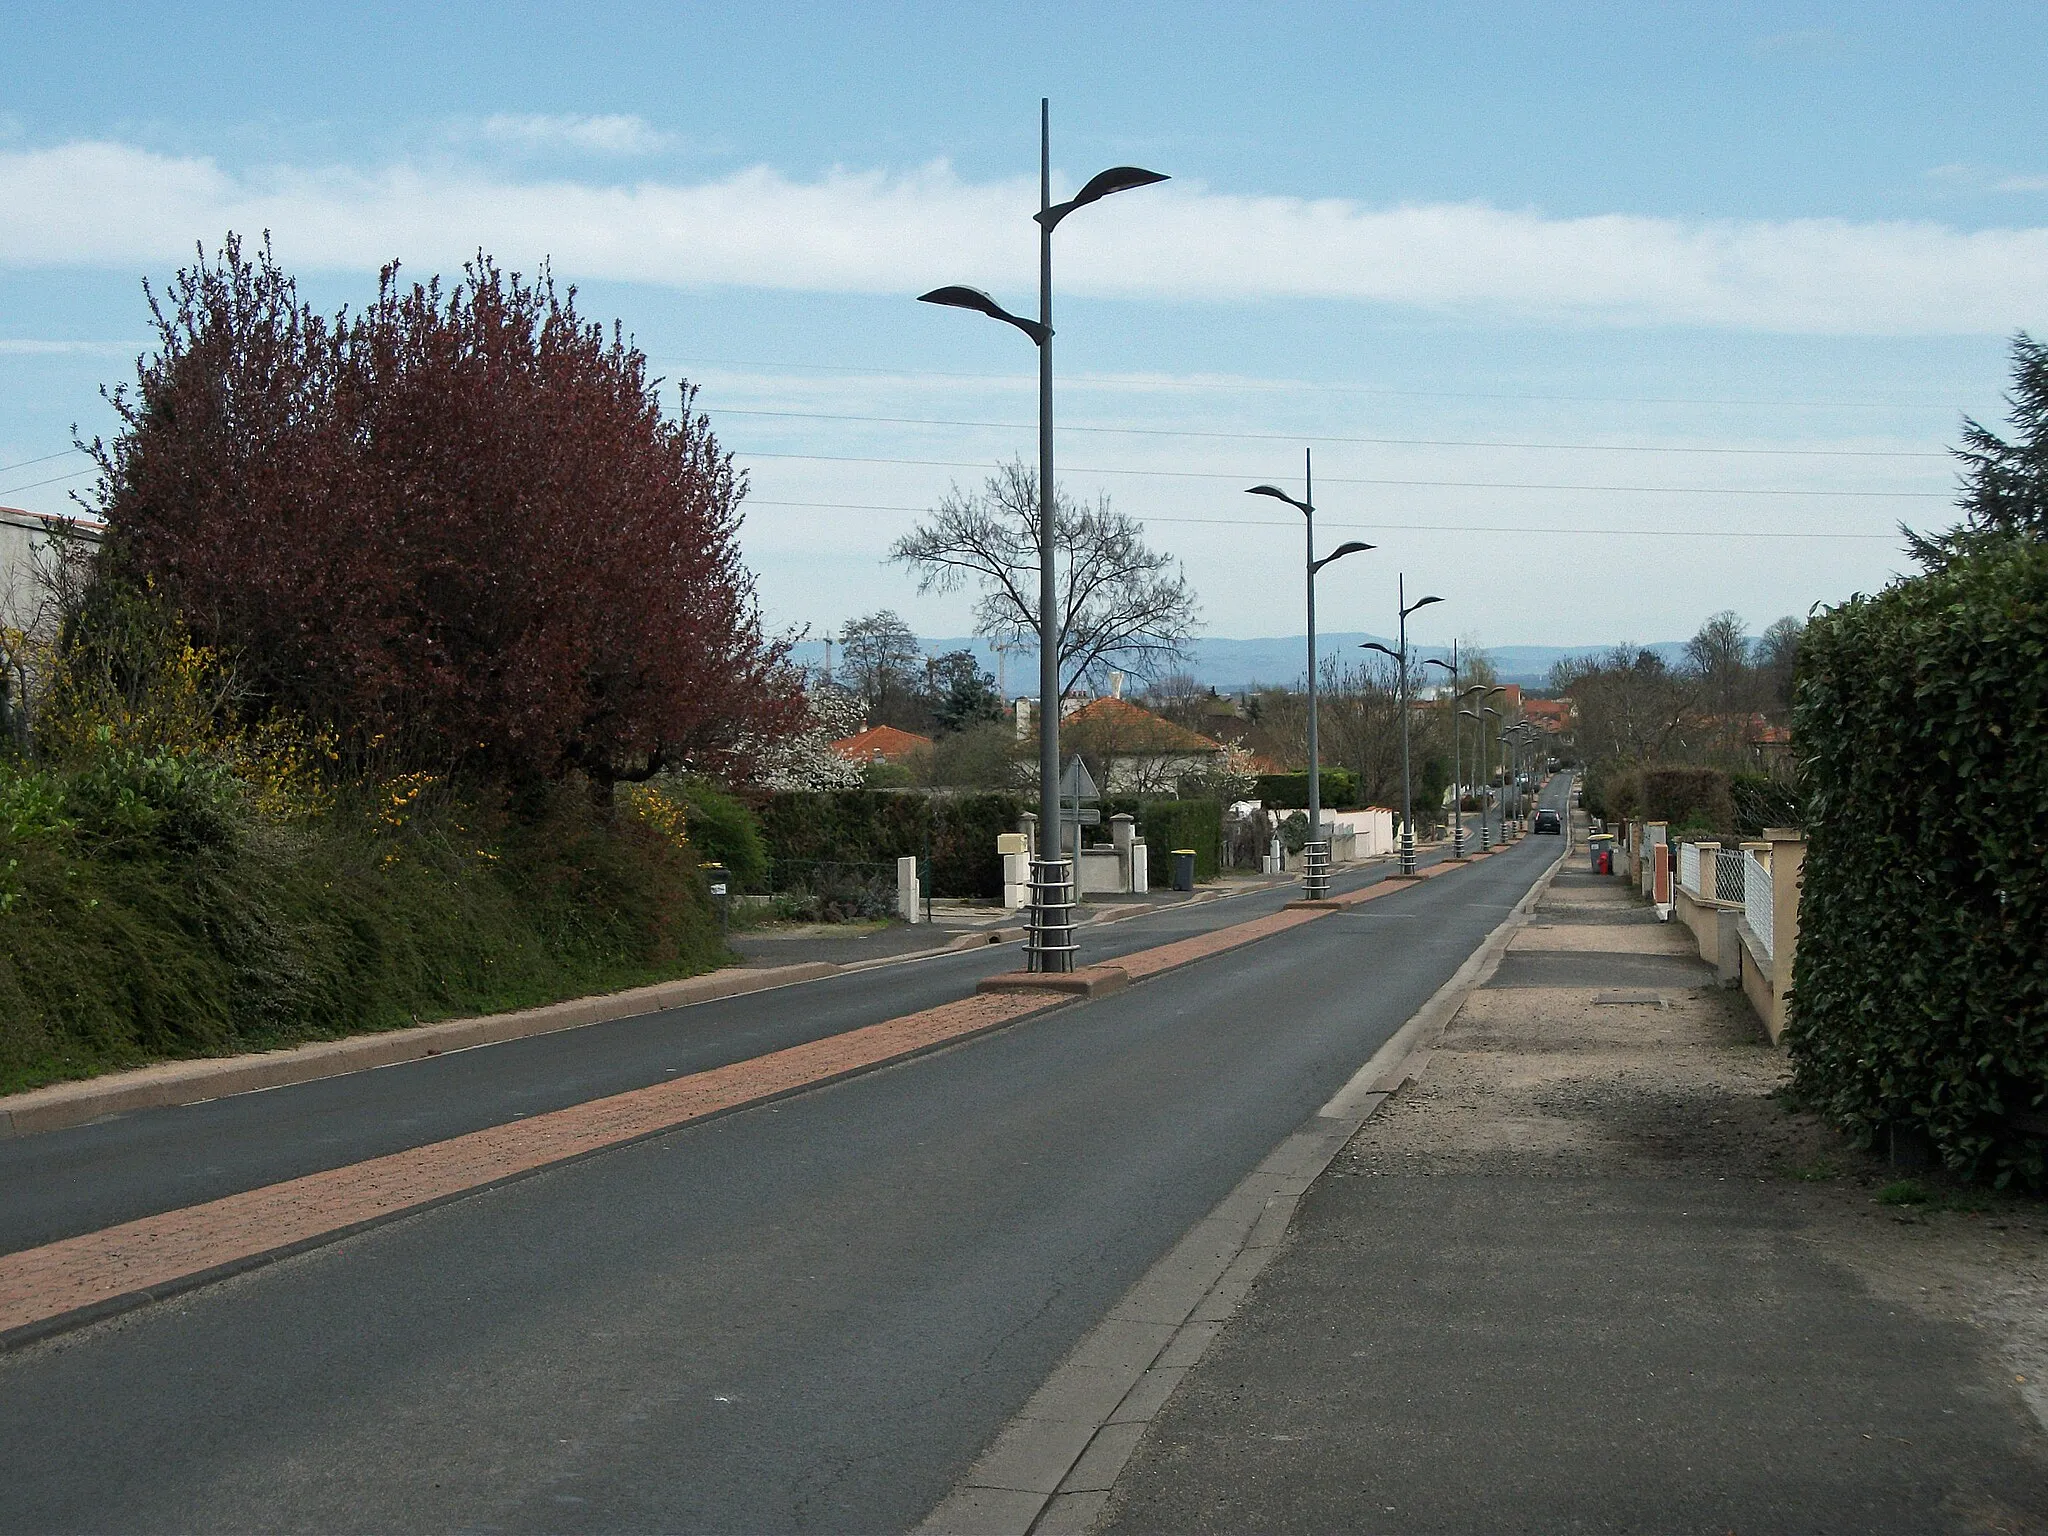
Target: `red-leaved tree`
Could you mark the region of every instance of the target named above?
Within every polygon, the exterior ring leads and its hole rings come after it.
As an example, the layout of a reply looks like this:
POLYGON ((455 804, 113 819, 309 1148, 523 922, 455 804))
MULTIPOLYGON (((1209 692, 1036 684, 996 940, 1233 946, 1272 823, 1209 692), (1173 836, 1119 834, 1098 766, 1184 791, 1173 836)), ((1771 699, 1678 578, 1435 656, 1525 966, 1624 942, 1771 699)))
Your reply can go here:
POLYGON ((232 654, 256 697, 332 727, 350 753, 523 779, 581 770, 602 785, 678 765, 743 772, 752 751, 801 725, 803 708, 780 642, 766 642, 737 542, 743 486, 684 384, 679 417, 663 416, 641 352, 582 318, 546 272, 529 284, 480 256, 457 286, 405 284, 387 267, 372 307, 326 319, 303 304, 266 244, 249 259, 232 235, 218 257, 179 272, 164 295, 149 293, 158 351, 139 362, 137 387, 110 396, 125 426, 111 444, 94 443, 112 548, 180 609, 201 639, 232 654))

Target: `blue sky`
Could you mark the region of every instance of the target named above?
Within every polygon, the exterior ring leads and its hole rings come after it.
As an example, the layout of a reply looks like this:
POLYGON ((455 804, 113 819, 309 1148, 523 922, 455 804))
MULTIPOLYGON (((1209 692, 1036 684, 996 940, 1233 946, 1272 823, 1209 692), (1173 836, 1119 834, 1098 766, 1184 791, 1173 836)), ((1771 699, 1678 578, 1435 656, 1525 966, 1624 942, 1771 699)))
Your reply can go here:
POLYGON ((931 636, 965 632, 965 599, 924 598, 881 558, 918 509, 1033 445, 1030 349, 1007 329, 908 302, 936 282, 966 282, 1030 302, 1037 98, 1053 96, 1055 174, 1068 188, 1107 163, 1139 162, 1175 179, 1078 214, 1059 235, 1062 479, 1140 516, 1185 563, 1215 635, 1298 632, 1299 530, 1239 494, 1244 484, 1299 475, 1301 441, 1316 438, 1319 507, 1329 533, 1382 546, 1326 576, 1321 612, 1332 628, 1386 629, 1396 571, 1444 596, 1439 628, 1491 644, 1681 637, 1721 607, 1763 624, 1880 584, 1901 565, 1893 525, 1943 521, 1959 415, 1999 416, 2009 333, 2048 327, 2048 111, 2039 88, 2048 16, 2039 5, 692 7, 333 7, 0 7, 0 466, 0 504, 62 509, 70 428, 105 429, 97 387, 125 376, 147 334, 139 286, 227 228, 266 228, 316 303, 359 302, 383 259, 449 272, 480 245, 521 270, 548 256, 597 318, 620 317, 667 377, 687 376, 754 486, 745 541, 771 624, 824 629, 886 604, 931 636))

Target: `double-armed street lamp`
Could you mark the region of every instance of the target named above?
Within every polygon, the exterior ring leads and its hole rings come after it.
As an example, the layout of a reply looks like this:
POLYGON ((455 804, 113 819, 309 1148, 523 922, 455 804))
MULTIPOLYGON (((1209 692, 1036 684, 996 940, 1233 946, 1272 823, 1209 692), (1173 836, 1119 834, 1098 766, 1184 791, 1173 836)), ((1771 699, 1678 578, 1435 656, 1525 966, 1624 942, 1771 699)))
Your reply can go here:
POLYGON ((1061 842, 1058 733, 1060 704, 1058 607, 1055 577, 1055 508, 1052 394, 1052 234, 1060 222, 1073 211, 1115 193, 1161 182, 1166 175, 1132 166, 1113 167, 1091 178, 1071 200, 1055 205, 1050 192, 1049 99, 1041 99, 1041 209, 1033 216, 1040 228, 1039 318, 1035 321, 1007 311, 984 291, 960 286, 941 287, 919 296, 921 302, 971 310, 1014 326, 1034 342, 1039 356, 1039 465, 1037 487, 1039 562, 1039 847, 1035 858, 1029 966, 1041 972, 1071 971, 1075 947, 1072 925, 1073 882, 1066 871, 1061 842))
POLYGON ((1410 759, 1408 679, 1409 668, 1406 626, 1409 616, 1423 607, 1443 601, 1440 596, 1425 596, 1412 605, 1405 602, 1405 575, 1397 578, 1397 603, 1399 610, 1399 649, 1391 649, 1377 642, 1364 642, 1361 647, 1387 655, 1397 662, 1403 745, 1403 825, 1400 847, 1399 872, 1404 875, 1414 875, 1416 867, 1410 759))
POLYGON ((1420 665, 1441 667, 1451 675, 1452 703, 1451 718, 1453 741, 1453 847, 1452 858, 1461 860, 1465 857, 1464 836, 1462 824, 1462 787, 1458 716, 1460 672, 1458 662, 1458 642, 1454 639, 1452 661, 1447 663, 1437 658, 1425 658, 1420 665))
POLYGON ((1533 777, 1533 746, 1537 729, 1525 720, 1517 722, 1504 733, 1504 738, 1511 737, 1516 751, 1516 767, 1512 770, 1518 831, 1525 818, 1523 776, 1533 777))
POLYGON ((1264 484, 1249 488, 1246 492, 1276 499, 1297 508, 1305 517, 1305 571, 1307 636, 1307 734, 1309 830, 1304 850, 1303 894, 1308 900, 1327 897, 1329 876, 1328 849, 1321 832, 1320 777, 1317 715, 1318 693, 1315 606, 1315 580, 1321 569, 1348 555, 1373 550, 1374 545, 1350 540, 1319 559, 1315 556, 1313 535, 1312 450, 1304 449, 1304 498, 1298 500, 1274 485, 1264 484))

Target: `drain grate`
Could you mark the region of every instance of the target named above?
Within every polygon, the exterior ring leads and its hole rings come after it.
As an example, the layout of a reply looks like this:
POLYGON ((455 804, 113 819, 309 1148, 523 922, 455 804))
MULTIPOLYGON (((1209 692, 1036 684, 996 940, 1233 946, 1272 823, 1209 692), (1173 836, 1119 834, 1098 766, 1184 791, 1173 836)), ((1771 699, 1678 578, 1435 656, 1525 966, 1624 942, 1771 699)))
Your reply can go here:
POLYGON ((1651 992, 1606 992, 1597 994, 1592 1001, 1597 1006, 1653 1006, 1662 1008, 1668 1005, 1663 994, 1651 992))

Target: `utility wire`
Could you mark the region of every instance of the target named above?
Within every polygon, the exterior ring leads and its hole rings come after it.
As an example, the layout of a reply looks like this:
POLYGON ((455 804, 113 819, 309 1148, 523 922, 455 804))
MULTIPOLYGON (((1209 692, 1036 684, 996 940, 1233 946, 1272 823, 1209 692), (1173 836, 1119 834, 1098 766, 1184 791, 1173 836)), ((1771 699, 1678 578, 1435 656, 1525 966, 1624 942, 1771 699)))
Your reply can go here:
MULTIPOLYGON (((1397 531, 1608 536, 1627 537, 1766 539, 1836 539, 1895 542, 1897 534, 1719 530, 1677 530, 1669 529, 1390 523, 1324 522, 1324 528, 1348 531, 1397 531)), ((918 514, 929 508, 894 505, 778 500, 748 496, 742 505, 787 508, 855 510, 918 514)), ((1300 525, 1270 519, 1210 518, 1144 514, 1132 514, 1147 523, 1195 524, 1234 527, 1259 526, 1290 530, 1300 525)))
MULTIPOLYGON (((1407 398, 1505 400, 1514 401, 1640 405, 1726 406, 1730 407, 1953 411, 1958 408, 1948 403, 1867 400, 1855 401, 1599 396, 1529 393, 1399 389, 1343 383, 1250 379, 1160 379, 1078 374, 1063 376, 1064 386, 1226 393, 1336 393, 1407 398)), ((1036 384, 1035 375, 957 372, 910 368, 886 368, 709 358, 675 358, 671 361, 721 367, 756 368, 867 376, 967 380, 994 383, 1036 384)))
POLYGON ((0 465, 0 474, 5 474, 41 463, 53 461, 74 454, 83 452, 84 450, 75 447, 6 465, 0 465))
MULTIPOLYGON (((1641 494, 1724 495, 1783 497, 1825 496, 1891 499, 1950 499, 1951 491, 1929 491, 1609 485, 1326 476, 1323 483, 1399 487, 1472 488, 1641 494)), ((734 450, 735 457, 764 460, 871 464, 987 470, 987 462, 734 450)), ((1066 473, 1219 480, 1257 479, 1256 473, 1068 466, 1066 473)))
POLYGON ((16 486, 9 487, 0 491, 0 495, 12 495, 20 492, 62 483, 93 473, 93 469, 84 469, 67 474, 16 486))
MULTIPOLYGON (((1060 424, 1064 433, 1104 434, 1229 440, 1437 447, 1647 453, 1821 457, 1949 459, 1947 452, 1922 450, 1871 450, 1796 448, 1417 439, 1393 437, 1223 431, 1191 429, 1060 424)), ((1035 423, 897 417, 708 406, 714 415, 898 425, 1036 431, 1035 423)))

